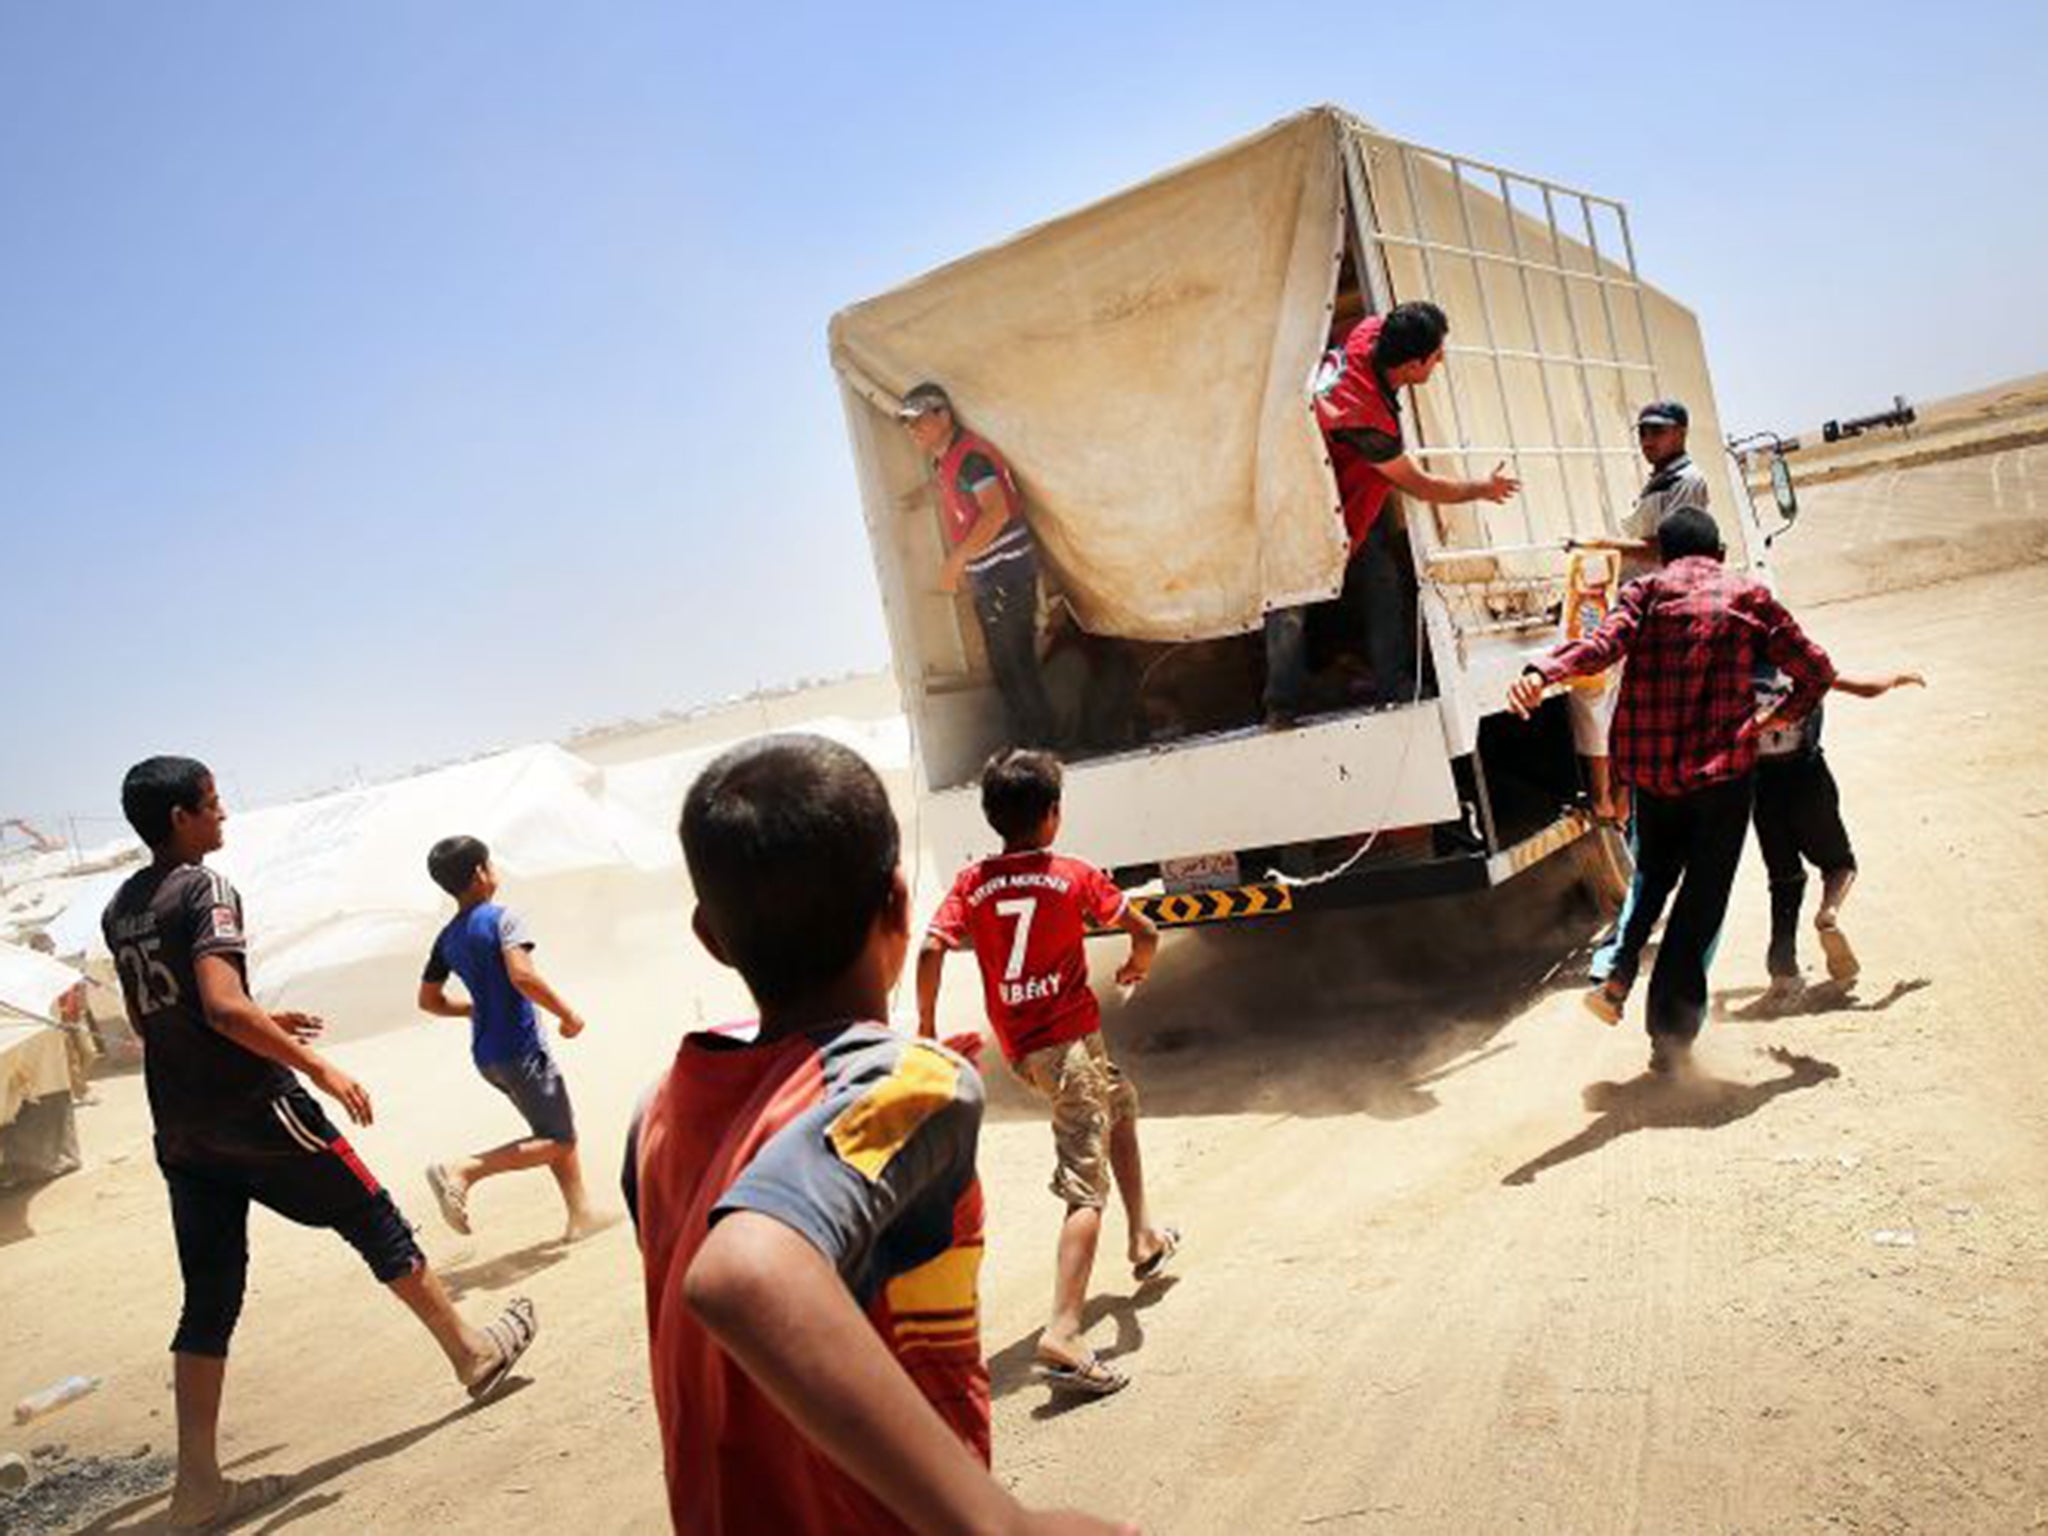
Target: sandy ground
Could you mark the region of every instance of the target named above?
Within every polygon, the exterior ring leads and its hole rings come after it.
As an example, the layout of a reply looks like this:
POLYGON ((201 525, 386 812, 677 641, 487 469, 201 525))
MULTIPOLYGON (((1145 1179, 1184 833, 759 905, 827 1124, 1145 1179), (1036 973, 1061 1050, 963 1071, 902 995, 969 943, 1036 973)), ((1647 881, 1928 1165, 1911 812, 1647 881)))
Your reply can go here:
MULTIPOLYGON (((1867 971, 1852 993, 1817 991, 1786 1017, 1756 1017, 1766 919, 1761 867, 1745 864, 1715 978, 1720 1014, 1703 1039, 1708 1081, 1682 1094, 1645 1081, 1640 1026, 1600 1027, 1557 971, 1594 923, 1558 870, 1471 899, 1175 937, 1146 992, 1107 1025, 1147 1102, 1144 1141, 1157 1208, 1189 1233, 1176 1278, 1138 1290, 1106 1244, 1092 1336, 1137 1379, 1120 1398, 1063 1409, 1027 1378, 1028 1350, 1050 1286, 1049 1134, 999 1081, 982 1154, 991 1215, 983 1316, 995 1387, 997 1472, 1028 1498, 1132 1516, 1153 1532, 1952 1532, 2048 1530, 2048 1112, 2037 1034, 2048 849, 2047 565, 1911 587, 1948 571, 1922 519, 1858 545, 1869 518, 1920 503, 2007 538, 2040 541, 2045 455, 1999 471, 1997 497, 1901 475, 1875 505, 1825 485, 1779 553, 1789 593, 1845 668, 1922 667, 1931 690, 1831 706, 1827 739, 1865 871, 1849 915, 1867 971), (1884 595, 1833 602, 1862 572, 1884 595)), ((482 1411, 470 1411, 423 1336, 333 1239, 263 1219, 228 1393, 225 1450, 239 1470, 300 1472, 299 1495, 250 1531, 656 1531, 664 1522, 658 1451, 645 1382, 637 1258, 627 1229, 564 1249, 551 1187, 537 1174, 483 1186, 475 1238, 458 1240, 435 1220, 417 1170, 429 1155, 507 1135, 506 1111, 468 1069, 459 1028, 411 1024, 337 1047, 378 1096, 379 1122, 358 1143, 394 1186, 466 1307, 530 1293, 543 1324, 522 1385, 482 1411)), ((106 1376, 98 1394, 26 1429, 0 1428, 0 1451, 62 1440, 74 1459, 170 1449, 167 1342, 178 1288, 137 1081, 113 1079, 82 1118, 89 1170, 0 1205, 0 1401, 77 1371, 106 1376)), ((740 993, 687 943, 680 888, 599 881, 534 894, 551 969, 594 1023, 560 1051, 604 1186, 631 1100, 685 1029, 739 1009, 740 993)), ((161 1501, 134 1498, 75 1522, 92 1531, 150 1530, 161 1501)), ((947 988, 952 1023, 973 1019, 971 978, 957 969, 947 988)), ((409 974, 355 1004, 403 1013, 409 974)))

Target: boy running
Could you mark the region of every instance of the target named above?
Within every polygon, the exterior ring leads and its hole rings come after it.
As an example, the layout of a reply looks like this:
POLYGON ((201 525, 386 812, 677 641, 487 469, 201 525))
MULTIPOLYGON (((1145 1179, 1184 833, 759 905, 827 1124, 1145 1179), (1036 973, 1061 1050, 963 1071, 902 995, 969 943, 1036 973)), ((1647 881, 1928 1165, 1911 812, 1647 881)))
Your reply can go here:
POLYGON ((1132 935, 1131 951, 1115 978, 1125 988, 1143 982, 1157 950, 1158 932, 1104 873, 1083 862, 1050 852, 1061 821, 1062 769, 1056 757, 1041 751, 1009 750, 990 759, 980 780, 984 815, 1004 841, 1004 852, 963 869, 932 921, 917 964, 920 1035, 932 1038, 946 952, 972 946, 981 970, 988 1017, 1009 1065, 1051 1105, 1056 1159, 1051 1189, 1067 1206, 1058 1242, 1053 1314, 1037 1345, 1039 1374, 1059 1386, 1107 1396, 1128 1384, 1128 1377, 1101 1362, 1082 1337, 1082 1311, 1112 1176, 1125 1206, 1134 1279, 1147 1281, 1173 1256, 1181 1237, 1175 1227, 1154 1228, 1147 1212, 1137 1128, 1137 1091, 1109 1056, 1101 1036, 1099 1004, 1088 984, 1084 940, 1089 924, 1118 927, 1132 935))
MULTIPOLYGON (((1814 923, 1831 980, 1845 987, 1860 975, 1860 964, 1839 922, 1840 911, 1856 878, 1857 864, 1840 811, 1839 791, 1820 744, 1824 710, 1817 704, 1803 719, 1791 724, 1772 724, 1792 686, 1782 673, 1770 668, 1757 674, 1758 750, 1753 822, 1768 873, 1772 932, 1766 957, 1771 1001, 1786 1002, 1803 988, 1797 949, 1797 927, 1806 885, 1805 863, 1811 862, 1821 873, 1822 895, 1814 923)), ((1920 674, 1902 673, 1884 678, 1858 679, 1836 674, 1831 689, 1871 699, 1901 686, 1925 686, 1920 674)))
POLYGON ((132 767, 122 783, 123 814, 154 855, 150 865, 124 882, 103 914, 103 935, 119 971, 129 1018, 144 1046, 144 1072, 159 1165, 167 1184, 185 1297, 172 1345, 179 1453, 168 1518, 172 1530, 218 1529, 291 1495, 292 1479, 279 1475, 229 1481, 219 1466, 217 1436, 229 1341, 241 1310, 247 1269, 247 1217, 253 1201, 299 1224, 336 1230, 430 1332, 473 1399, 501 1384, 535 1335, 534 1308, 520 1297, 483 1330, 465 1324, 424 1258, 398 1208, 294 1075, 300 1071, 362 1126, 372 1122, 369 1092, 310 1047, 322 1024, 308 1014, 267 1012, 248 996, 241 899, 203 859, 222 846, 226 812, 205 766, 185 757, 153 757, 132 767))
POLYGON ((720 755, 688 790, 679 831, 697 902, 693 930, 716 959, 739 970, 761 1010, 757 1024, 688 1035, 643 1103, 628 1141, 623 1182, 642 1250, 653 1379, 673 1528, 697 1536, 891 1536, 900 1532, 1103 1533, 1123 1529, 1079 1515, 1027 1512, 989 1475, 990 1393, 980 1347, 977 1288, 982 1248, 982 1200, 975 1167, 983 1088, 970 1064, 937 1044, 905 1038, 883 1022, 910 943, 898 828, 879 777, 855 753, 822 737, 763 737, 720 755))
POLYGON ((540 975, 531 956, 534 943, 522 919, 493 900, 499 886, 486 845, 474 837, 456 836, 438 841, 428 854, 428 873, 457 903, 458 911, 435 939, 419 985, 418 1007, 433 1015, 471 1020, 471 1054, 479 1074, 511 1101, 528 1123, 531 1134, 454 1162, 429 1164, 425 1175, 446 1222, 461 1235, 472 1232, 466 1194, 480 1179, 529 1168, 547 1166, 559 1186, 568 1217, 563 1242, 579 1240, 616 1222, 591 1211, 582 1179, 573 1111, 565 1084, 539 1030, 536 1003, 556 1016, 563 1039, 579 1036, 585 1024, 540 975), (444 989, 451 974, 461 979, 469 1001, 450 1000, 444 989))

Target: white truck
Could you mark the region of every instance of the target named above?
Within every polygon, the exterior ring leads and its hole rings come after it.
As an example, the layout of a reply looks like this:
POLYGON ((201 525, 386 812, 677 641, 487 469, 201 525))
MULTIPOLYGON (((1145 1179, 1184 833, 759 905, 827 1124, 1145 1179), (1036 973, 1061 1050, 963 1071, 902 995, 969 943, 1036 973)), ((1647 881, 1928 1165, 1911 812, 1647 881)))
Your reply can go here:
POLYGON ((942 872, 990 849, 974 781, 1004 722, 969 601, 938 589, 945 544, 928 469, 892 415, 903 391, 927 378, 947 388, 963 420, 1003 449, 1022 484, 1048 591, 1046 683, 1071 738, 1062 845, 1113 871, 1162 924, 1179 925, 1482 887, 1568 849, 1614 881, 1614 849, 1587 814, 1561 699, 1524 724, 1505 713, 1505 691, 1528 657, 1558 641, 1570 539, 1614 535, 1642 480, 1633 416, 1649 399, 1682 398, 1732 563, 1761 567, 1766 547, 1727 455, 1695 317, 1639 276, 1626 210, 1610 198, 1390 137, 1342 110, 1322 107, 838 313, 830 333, 920 787, 921 835, 942 872), (1408 451, 1427 466, 1474 478, 1505 460, 1523 492, 1505 505, 1393 505, 1409 570, 1422 679, 1412 699, 1312 713, 1291 731, 1260 728, 1263 615, 1336 596, 1347 561, 1335 483, 1310 403, 1318 364, 1360 318, 1408 299, 1433 299, 1452 322, 1445 366, 1406 403, 1408 451))

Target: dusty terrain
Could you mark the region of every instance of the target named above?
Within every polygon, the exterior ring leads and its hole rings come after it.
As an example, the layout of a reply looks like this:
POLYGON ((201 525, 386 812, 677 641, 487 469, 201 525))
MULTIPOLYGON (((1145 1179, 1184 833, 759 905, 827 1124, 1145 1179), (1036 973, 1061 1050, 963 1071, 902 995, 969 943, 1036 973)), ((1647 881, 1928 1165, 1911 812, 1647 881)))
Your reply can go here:
MULTIPOLYGON (((1638 1021, 1611 1031, 1581 1011, 1568 968, 1593 919, 1559 877, 1541 872, 1483 898, 1186 936, 1169 941, 1151 986, 1108 1024, 1146 1099, 1145 1145, 1157 1206, 1189 1233, 1175 1279, 1136 1290, 1106 1248, 1093 1337, 1137 1379, 1120 1398, 1064 1409, 1027 1378, 1029 1346, 1050 1286, 1049 1134, 1000 1083, 982 1154, 991 1215, 983 1326, 995 1381, 997 1472, 1029 1498, 1129 1515, 1154 1532, 1970 1532, 2048 1529, 2048 1105, 2038 1036, 2048 854, 2048 566, 2030 564, 1925 586, 1966 539, 2039 550, 2048 516, 2047 453, 1951 483, 1940 466, 1811 488, 1799 528, 1778 546, 1789 595, 1848 669, 1922 668, 1931 689, 1831 706, 1827 739, 1864 869, 1848 922, 1867 969, 1853 992, 1817 990, 1785 1017, 1757 1017, 1766 911, 1760 865, 1746 863, 1714 976, 1721 1010, 1702 1043, 1710 1080, 1685 1093, 1650 1086, 1638 1021)), ((300 1472, 300 1494, 249 1530, 303 1532, 655 1531, 663 1525, 658 1449, 644 1379, 637 1257, 626 1228, 565 1250, 551 1188, 538 1176, 484 1186, 473 1239, 440 1227, 417 1171, 430 1153, 506 1135, 505 1112, 446 1025, 406 1025, 338 1048, 378 1097, 379 1121, 358 1143, 394 1186, 466 1306, 532 1294, 543 1330, 516 1391, 472 1412, 418 1331, 333 1239, 262 1220, 225 1412, 227 1453, 240 1470, 300 1472)), ((74 1459, 170 1449, 167 1341, 178 1289, 161 1187, 149 1159, 138 1081, 111 1079, 82 1119, 89 1169, 0 1206, 0 1402, 76 1371, 106 1375, 98 1394, 26 1429, 0 1428, 0 1450, 64 1441, 74 1459)), ((597 1178, 606 1183, 630 1101, 684 1029, 739 1008, 739 990, 689 946, 680 889, 553 893, 551 966, 594 1023, 562 1049, 597 1178)), ((131 1497, 78 1523, 95 1532, 150 1530, 161 1501, 131 1497)), ((974 1018, 970 977, 956 969, 947 993, 954 1024, 974 1018)))

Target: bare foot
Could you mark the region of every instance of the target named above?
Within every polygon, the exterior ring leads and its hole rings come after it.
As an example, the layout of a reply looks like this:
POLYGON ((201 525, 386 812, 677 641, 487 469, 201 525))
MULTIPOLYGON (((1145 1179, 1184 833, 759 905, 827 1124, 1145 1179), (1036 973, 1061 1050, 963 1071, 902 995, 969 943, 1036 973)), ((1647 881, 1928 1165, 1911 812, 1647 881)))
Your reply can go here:
POLYGON ((619 1224, 624 1218, 622 1211, 587 1211, 571 1215, 561 1240, 566 1243, 573 1243, 585 1239, 619 1224))

